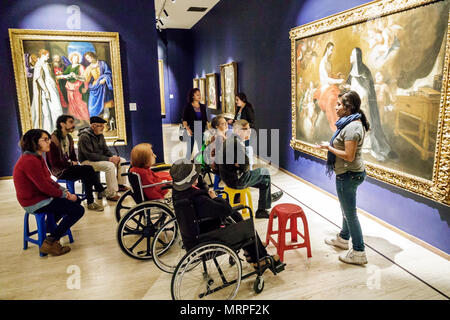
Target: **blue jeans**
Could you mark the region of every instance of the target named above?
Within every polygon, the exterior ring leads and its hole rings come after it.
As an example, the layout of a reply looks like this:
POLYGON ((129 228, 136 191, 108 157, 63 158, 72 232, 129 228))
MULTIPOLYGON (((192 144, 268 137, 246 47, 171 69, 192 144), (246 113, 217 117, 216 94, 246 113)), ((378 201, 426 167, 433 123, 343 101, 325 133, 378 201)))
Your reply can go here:
POLYGON ((364 251, 364 242, 361 227, 357 216, 356 207, 356 194, 358 186, 363 182, 366 176, 366 172, 353 172, 349 171, 343 174, 336 175, 336 185, 337 193, 343 216, 343 224, 339 235, 343 239, 348 240, 351 236, 353 248, 356 251, 364 251))

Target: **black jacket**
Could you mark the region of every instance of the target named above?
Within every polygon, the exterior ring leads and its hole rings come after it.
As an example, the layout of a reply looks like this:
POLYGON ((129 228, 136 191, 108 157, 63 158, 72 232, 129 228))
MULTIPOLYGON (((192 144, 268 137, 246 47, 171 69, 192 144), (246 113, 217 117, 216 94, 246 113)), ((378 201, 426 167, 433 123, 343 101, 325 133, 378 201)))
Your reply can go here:
MULTIPOLYGON (((245 107, 242 109, 241 114, 241 119, 244 119, 248 121, 250 125, 250 128, 255 128, 255 113, 252 105, 248 103, 246 103, 245 107)), ((239 110, 239 106, 238 108, 237 106, 236 111, 234 118, 235 122, 237 119, 238 112, 239 110)))
POLYGON ((243 175, 249 171, 249 159, 246 152, 244 143, 240 137, 232 133, 224 142, 221 149, 216 151, 217 153, 215 161, 219 169, 220 177, 228 187, 235 188, 240 188, 240 184, 239 181, 243 175), (238 163, 238 166, 234 165, 238 163))
POLYGON ((183 242, 188 250, 197 244, 199 240, 198 237, 200 234, 220 228, 222 221, 224 218, 233 214, 232 209, 228 201, 219 197, 211 199, 206 189, 195 189, 191 187, 184 191, 179 191, 173 190, 172 194, 175 211, 176 216, 183 242), (213 219, 199 223, 198 219, 213 218, 213 219))
MULTIPOLYGON (((185 106, 182 120, 187 122, 188 125, 190 129, 194 132, 194 121, 196 121, 196 114, 194 110, 194 108, 191 103, 190 103, 185 106)), ((202 132, 204 132, 207 128, 207 120, 208 122, 207 116, 206 107, 204 104, 200 104, 202 127, 202 132)))
POLYGON ((79 161, 82 162, 86 160, 93 161, 109 161, 109 158, 113 156, 113 153, 109 149, 107 145, 103 134, 99 135, 95 135, 93 131, 90 127, 80 129, 79 135, 78 146, 78 153, 79 161))

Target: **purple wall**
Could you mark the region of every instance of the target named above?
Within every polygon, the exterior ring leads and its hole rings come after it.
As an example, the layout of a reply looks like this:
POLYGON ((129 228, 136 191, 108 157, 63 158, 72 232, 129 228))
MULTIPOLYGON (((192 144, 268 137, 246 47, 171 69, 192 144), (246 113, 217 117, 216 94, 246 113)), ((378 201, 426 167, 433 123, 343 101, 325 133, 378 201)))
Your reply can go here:
POLYGON ((188 91, 192 86, 193 62, 192 57, 193 47, 191 35, 191 30, 183 29, 166 29, 158 33, 159 37, 158 42, 158 54, 159 58, 164 60, 165 64, 165 74, 164 78, 167 85, 165 92, 166 102, 166 116, 163 120, 163 123, 180 123, 188 91))
POLYGON ((0 164, 0 176, 11 176, 13 167, 20 154, 18 143, 20 137, 19 130, 20 123, 15 83, 9 41, 8 28, 63 30, 69 30, 66 24, 67 18, 71 15, 66 12, 68 5, 79 5, 81 12, 81 26, 80 31, 99 31, 118 32, 120 36, 120 44, 125 112, 128 146, 118 148, 121 155, 127 158, 133 145, 142 142, 152 142, 155 152, 159 159, 163 159, 162 131, 160 113, 160 104, 157 59, 156 31, 153 24, 148 21, 155 21, 154 1, 124 1, 118 0, 78 1, 34 0, 36 1, 17 0, 0 2, 0 36, 3 44, 0 48, 0 71, 2 75, 2 90, 0 90, 0 133, 4 155, 0 164), (137 111, 130 112, 128 107, 130 102, 137 102, 137 111))
MULTIPOLYGON (((343 1, 325 0, 286 1, 268 0, 263 1, 251 0, 247 1, 230 0, 219 2, 193 29, 194 48, 193 55, 195 73, 219 72, 219 65, 232 61, 238 62, 238 75, 239 89, 247 94, 248 99, 255 107, 257 128, 271 128, 280 130, 280 166, 300 177, 331 193, 336 195, 334 179, 328 179, 325 175, 324 161, 294 150, 289 145, 291 134, 291 52, 289 34, 291 28, 311 22, 363 4, 370 1, 360 0, 343 1)), ((393 186, 369 178, 360 188, 358 195, 358 206, 394 226, 436 247, 445 252, 450 253, 450 211, 448 207, 393 186)))

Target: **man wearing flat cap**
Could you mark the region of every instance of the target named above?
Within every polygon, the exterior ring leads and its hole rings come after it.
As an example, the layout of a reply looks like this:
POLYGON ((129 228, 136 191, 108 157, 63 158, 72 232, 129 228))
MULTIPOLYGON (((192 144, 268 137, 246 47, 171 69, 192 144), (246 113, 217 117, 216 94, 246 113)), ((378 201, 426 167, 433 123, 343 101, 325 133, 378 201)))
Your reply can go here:
POLYGON ((106 199, 112 201, 117 201, 121 197, 116 193, 119 191, 125 191, 129 189, 125 184, 127 179, 120 174, 127 172, 125 166, 119 165, 126 160, 114 154, 109 150, 103 134, 104 126, 106 122, 103 118, 96 116, 90 117, 90 127, 82 128, 79 133, 78 149, 79 161, 84 165, 90 165, 97 171, 101 171, 105 172, 106 182, 107 186, 106 191, 106 199))

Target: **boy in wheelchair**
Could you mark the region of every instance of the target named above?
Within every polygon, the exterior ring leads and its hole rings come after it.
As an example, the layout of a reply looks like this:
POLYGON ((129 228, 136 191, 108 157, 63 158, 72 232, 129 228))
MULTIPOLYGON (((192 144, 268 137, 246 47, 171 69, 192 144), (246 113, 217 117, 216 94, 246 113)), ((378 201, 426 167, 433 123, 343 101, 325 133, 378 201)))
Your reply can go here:
MULTIPOLYGON (((185 160, 179 160, 172 165, 170 172, 173 181, 172 185, 173 189, 172 194, 177 219, 186 249, 189 250, 196 244, 195 238, 199 235, 224 227, 231 220, 237 223, 244 220, 239 212, 233 210, 228 201, 220 197, 212 190, 208 190, 208 186, 203 180, 201 176, 201 166, 190 163, 185 160), (196 220, 177 215, 177 206, 182 213, 185 199, 190 199, 195 209, 196 220)), ((252 264, 256 270, 258 267, 258 256, 259 258, 259 267, 263 267, 273 262, 275 268, 282 265, 278 255, 271 256, 268 260, 268 254, 259 237, 254 230, 246 231, 252 235, 255 235, 256 247, 254 242, 243 246, 246 261, 252 264)), ((242 234, 230 235, 235 238, 243 237, 242 234)), ((242 229, 242 233, 246 232, 242 229)))

